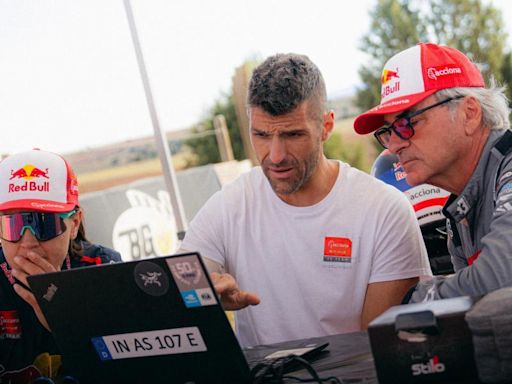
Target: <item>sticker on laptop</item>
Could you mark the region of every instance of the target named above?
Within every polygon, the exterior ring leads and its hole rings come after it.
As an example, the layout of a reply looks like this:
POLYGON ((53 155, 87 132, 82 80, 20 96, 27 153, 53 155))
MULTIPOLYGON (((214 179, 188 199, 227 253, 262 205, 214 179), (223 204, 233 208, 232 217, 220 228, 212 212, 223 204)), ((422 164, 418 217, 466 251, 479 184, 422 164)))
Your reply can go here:
POLYGON ((201 352, 207 351, 206 346, 198 327, 185 327, 179 328, 131 333, 93 337, 91 341, 101 361, 115 360, 140 357, 201 352))
POLYGON ((142 261, 135 266, 134 273, 134 278, 139 288, 146 293, 152 296, 161 296, 166 294, 169 288, 169 282, 167 274, 158 264, 148 261, 142 261))
POLYGON ((201 266, 199 259, 197 255, 189 255, 181 257, 176 257, 165 259, 170 269, 175 282, 179 290, 185 305, 188 308, 198 307, 217 304, 217 299, 209 284, 206 276, 201 266))

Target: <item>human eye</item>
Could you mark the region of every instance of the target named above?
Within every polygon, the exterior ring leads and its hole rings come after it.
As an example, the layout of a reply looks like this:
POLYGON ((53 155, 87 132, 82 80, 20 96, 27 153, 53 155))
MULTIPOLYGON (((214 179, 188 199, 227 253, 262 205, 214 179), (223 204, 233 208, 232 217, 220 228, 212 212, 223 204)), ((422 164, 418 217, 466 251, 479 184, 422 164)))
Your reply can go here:
POLYGON ((375 134, 380 135, 391 129, 391 124, 385 124, 387 125, 383 125, 375 131, 375 134))
POLYGON ((284 136, 289 138, 293 138, 300 137, 304 136, 304 132, 299 130, 293 130, 295 131, 290 131, 283 133, 284 136))
POLYGON ((393 129, 393 131, 401 137, 403 136, 405 132, 409 131, 412 126, 411 122, 409 117, 401 117, 394 121, 392 125, 393 129))
POLYGON ((411 119, 407 119, 407 121, 408 125, 413 127, 418 123, 418 119, 414 118, 409 118, 411 119))
POLYGON ((253 129, 252 131, 252 135, 256 137, 262 138, 266 138, 270 136, 269 135, 267 132, 258 130, 257 129, 253 129))
POLYGON ((407 119, 409 125, 413 127, 414 127, 421 121, 421 117, 419 115, 418 117, 414 116, 407 119))
POLYGON ((422 114, 426 111, 422 110, 417 110, 419 111, 412 111, 403 117, 407 122, 409 125, 413 127, 424 118, 422 114))

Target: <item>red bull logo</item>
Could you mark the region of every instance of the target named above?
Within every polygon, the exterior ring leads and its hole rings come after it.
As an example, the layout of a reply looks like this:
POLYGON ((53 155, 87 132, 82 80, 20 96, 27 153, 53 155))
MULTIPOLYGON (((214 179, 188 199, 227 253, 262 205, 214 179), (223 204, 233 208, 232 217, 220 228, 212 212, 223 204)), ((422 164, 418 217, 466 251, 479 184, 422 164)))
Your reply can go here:
POLYGON ((17 178, 22 178, 26 180, 31 180, 34 178, 38 178, 42 177, 48 179, 48 168, 44 171, 30 164, 27 164, 17 170, 11 170, 11 175, 10 180, 17 178))
POLYGON ((400 162, 393 162, 393 168, 394 174, 396 181, 399 181, 406 178, 407 175, 405 171, 404 171, 400 162))
POLYGON ((387 84, 393 79, 399 79, 398 69, 395 71, 384 69, 382 73, 381 80, 382 85, 381 90, 381 98, 383 99, 388 96, 400 90, 400 81, 396 81, 392 86, 387 84))
POLYGON ((13 182, 8 184, 8 192, 22 192, 29 191, 50 192, 50 182, 43 179, 49 179, 48 172, 48 168, 43 170, 34 166, 30 164, 27 164, 22 167, 16 170, 11 170, 11 176, 9 180, 13 180, 13 182), (14 180, 25 180, 25 182, 21 184, 19 182, 14 184, 14 180), (43 181, 42 183, 33 179, 42 179, 43 181))
POLYGON ((400 82, 396 82, 393 87, 388 85, 382 87, 381 94, 381 98, 383 99, 388 96, 393 94, 394 93, 399 91, 400 89, 400 82))
POLYGON ((43 192, 48 192, 50 191, 50 187, 49 182, 45 182, 42 184, 37 184, 36 182, 32 181, 30 182, 25 182, 25 183, 21 185, 9 184, 8 193, 15 192, 36 191, 43 192))
POLYGON ((396 71, 394 71, 386 69, 383 70, 381 78, 381 84, 385 85, 386 84, 392 79, 394 78, 399 79, 398 69, 398 67, 396 71))

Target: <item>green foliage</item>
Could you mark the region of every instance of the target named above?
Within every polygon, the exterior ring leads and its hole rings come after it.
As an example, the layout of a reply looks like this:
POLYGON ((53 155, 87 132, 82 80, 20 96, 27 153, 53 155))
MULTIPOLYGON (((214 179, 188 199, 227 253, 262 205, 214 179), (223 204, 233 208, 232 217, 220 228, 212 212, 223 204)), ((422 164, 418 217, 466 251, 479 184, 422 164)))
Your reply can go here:
POLYGON ((509 102, 509 105, 512 106, 512 51, 509 51, 504 57, 503 66, 502 64, 501 72, 503 81, 506 86, 507 84, 507 94, 509 102))
POLYGON ((353 143, 349 144, 343 142, 342 135, 338 132, 333 132, 328 140, 324 144, 324 153, 327 158, 341 160, 361 170, 368 172, 371 166, 367 157, 364 142, 365 141, 359 140, 353 143))
POLYGON ((213 163, 220 162, 221 160, 215 134, 213 121, 214 117, 221 114, 225 117, 235 159, 241 160, 246 158, 240 134, 240 131, 236 115, 233 97, 232 93, 222 95, 220 99, 216 101, 212 108, 208 112, 204 119, 192 129, 194 137, 187 140, 185 144, 190 147, 196 156, 196 163, 192 165, 198 166, 213 163))
MULTIPOLYGON (((474 62, 479 63, 485 80, 492 74, 497 80, 512 84, 512 58, 510 54, 506 55, 504 45, 507 39, 502 15, 492 4, 486 5, 480 0, 431 0, 427 2, 420 0, 378 0, 376 7, 370 14, 372 20, 370 30, 362 39, 361 49, 370 56, 368 63, 360 68, 359 73, 363 85, 356 93, 356 105, 363 110, 367 110, 380 103, 381 72, 385 62, 395 54, 420 42, 432 42, 455 47, 469 56, 474 62)), ((512 87, 508 87, 509 101, 512 94, 512 87)), ((382 149, 375 140, 376 151, 382 149)))
POLYGON ((333 132, 328 140, 324 144, 324 153, 327 158, 333 159, 337 159, 345 161, 345 152, 343 146, 341 135, 337 132, 333 132))
POLYGON ((480 63, 484 78, 488 78, 491 74, 499 81, 503 81, 501 70, 503 64, 505 44, 508 35, 504 30, 504 23, 501 14, 492 4, 486 5, 480 0, 432 0, 430 12, 425 17, 425 21, 432 31, 432 36, 436 42, 454 47, 465 53, 473 62, 480 63))
POLYGON ((371 57, 367 65, 363 65, 358 72, 364 85, 357 93, 356 104, 364 111, 380 103, 380 81, 381 71, 386 61, 396 53, 426 39, 426 30, 419 20, 419 14, 409 8, 407 1, 393 0, 379 0, 375 9, 369 13, 372 20, 369 33, 364 36, 360 48, 371 57))
POLYGON ((378 0, 377 6, 370 14, 372 20, 370 31, 363 37, 361 49, 371 57, 369 64, 360 68, 360 77, 364 85, 357 93, 357 105, 364 111, 380 103, 380 77, 383 66, 388 59, 398 52, 422 41, 427 41, 452 46, 467 54, 474 61, 481 64, 484 77, 492 73, 498 81, 505 80, 507 76, 504 72, 506 35, 502 15, 492 4, 486 5, 480 0, 432 0, 427 3, 421 0, 378 0))

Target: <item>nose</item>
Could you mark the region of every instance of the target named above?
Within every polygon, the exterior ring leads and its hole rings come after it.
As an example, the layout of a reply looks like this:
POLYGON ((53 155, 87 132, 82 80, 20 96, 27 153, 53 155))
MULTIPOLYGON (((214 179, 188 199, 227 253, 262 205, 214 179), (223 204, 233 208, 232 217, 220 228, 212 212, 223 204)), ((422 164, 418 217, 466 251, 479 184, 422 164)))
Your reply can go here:
POLYGON ((274 135, 272 138, 270 145, 270 150, 269 157, 270 161, 274 164, 278 164, 282 162, 286 157, 286 145, 285 140, 284 140, 278 136, 280 135, 274 135))
POLYGON ((25 227, 22 230, 22 235, 20 241, 20 246, 28 249, 36 247, 40 244, 32 232, 31 228, 25 227))
POLYGON ((389 151, 393 153, 393 154, 397 154, 399 152, 404 148, 409 145, 409 140, 401 139, 395 132, 391 131, 391 134, 389 138, 388 147, 389 151))

